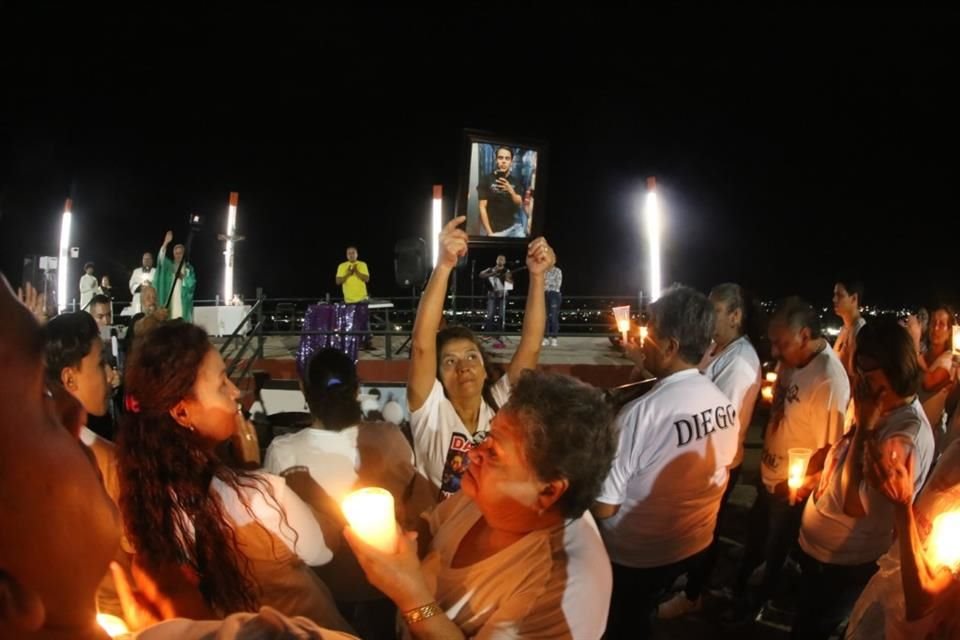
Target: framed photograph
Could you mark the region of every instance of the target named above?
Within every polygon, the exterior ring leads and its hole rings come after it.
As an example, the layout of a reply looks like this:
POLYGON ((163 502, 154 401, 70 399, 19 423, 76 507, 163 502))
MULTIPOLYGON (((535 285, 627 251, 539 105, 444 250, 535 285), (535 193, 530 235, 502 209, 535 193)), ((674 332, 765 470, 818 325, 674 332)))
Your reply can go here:
POLYGON ((465 134, 465 142, 461 168, 460 191, 457 203, 456 215, 466 215, 466 230, 472 244, 523 244, 540 234, 543 227, 546 189, 545 170, 547 155, 546 144, 540 141, 469 130, 465 134))

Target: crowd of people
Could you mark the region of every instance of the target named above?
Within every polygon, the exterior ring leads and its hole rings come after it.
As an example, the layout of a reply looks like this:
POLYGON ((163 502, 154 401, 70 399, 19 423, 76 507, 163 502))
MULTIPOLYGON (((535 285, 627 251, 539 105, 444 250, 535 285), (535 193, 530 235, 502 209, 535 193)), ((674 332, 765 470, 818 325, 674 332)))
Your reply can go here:
MULTIPOLYGON (((761 354, 776 360, 776 381, 765 427, 756 500, 746 516, 748 534, 721 623, 735 629, 750 624, 772 599, 790 561, 801 571, 791 638, 927 638, 960 638, 960 553, 944 554, 943 517, 960 513, 960 431, 950 309, 935 307, 926 328, 920 312, 901 319, 861 316, 864 288, 844 279, 834 287, 834 308, 845 324, 832 346, 812 305, 796 297, 785 298, 767 320, 740 285, 721 283, 707 294, 674 284, 646 309, 645 335, 623 345, 637 379, 655 379, 648 391, 618 407, 600 390, 572 377, 537 370, 541 348, 554 343, 560 283, 554 250, 543 237, 528 243, 524 266, 529 276, 520 342, 504 371, 496 371, 472 330, 445 323, 443 308, 450 275, 469 247, 460 216, 440 234, 438 260, 420 300, 413 330, 407 389, 410 430, 362 417, 356 365, 340 351, 322 348, 310 357, 299 380, 313 421, 306 429, 272 439, 263 457, 246 455, 253 432, 240 409, 240 392, 204 330, 189 322, 195 273, 168 232, 157 261, 148 253, 129 283, 139 309, 121 349, 103 339, 110 304, 93 294, 83 310, 47 319, 33 290, 16 295, 0 281, 0 363, 9 374, 0 391, 0 515, 0 568, 0 636, 102 638, 97 611, 121 617, 138 638, 312 637, 317 638, 648 638, 663 620, 698 614, 722 551, 719 531, 744 463, 745 442, 765 379, 761 354), (393 550, 380 549, 348 525, 339 505, 349 491, 372 485, 391 493, 401 534, 393 550), (793 452, 803 449, 810 457, 806 469, 794 478, 793 452), (177 301, 158 305, 158 292, 177 301)), ((335 279, 353 299, 365 299, 369 270, 352 246, 335 279)), ((490 277, 507 280, 500 262, 490 277)))

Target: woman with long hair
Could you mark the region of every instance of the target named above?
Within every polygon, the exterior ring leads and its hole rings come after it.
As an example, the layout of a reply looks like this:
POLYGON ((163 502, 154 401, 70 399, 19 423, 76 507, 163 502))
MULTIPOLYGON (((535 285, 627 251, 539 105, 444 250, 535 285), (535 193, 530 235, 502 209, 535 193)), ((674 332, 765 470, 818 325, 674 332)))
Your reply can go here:
POLYGON ((417 469, 440 490, 440 497, 445 498, 459 490, 461 477, 469 461, 466 453, 486 434, 494 414, 509 398, 511 385, 518 380, 522 370, 536 368, 545 326, 545 272, 555 264, 556 256, 544 238, 537 238, 528 245, 526 261, 529 274, 529 286, 520 341, 505 375, 493 382, 483 350, 474 334, 465 327, 449 327, 439 332, 448 280, 460 257, 466 255, 469 236, 459 227, 467 218, 460 216, 450 221, 440 234, 438 262, 423 293, 414 325, 407 392, 417 469))
POLYGON ((122 422, 118 442, 120 502, 125 528, 141 566, 160 575, 171 567, 180 567, 193 578, 206 604, 218 614, 257 610, 259 605, 269 605, 288 615, 302 615, 333 629, 349 628, 337 612, 328 589, 308 567, 328 563, 332 556, 313 512, 275 475, 230 469, 217 455, 216 447, 237 433, 239 389, 229 380, 221 354, 211 346, 204 329, 178 320, 158 326, 145 335, 128 362, 125 379, 128 413, 122 422))

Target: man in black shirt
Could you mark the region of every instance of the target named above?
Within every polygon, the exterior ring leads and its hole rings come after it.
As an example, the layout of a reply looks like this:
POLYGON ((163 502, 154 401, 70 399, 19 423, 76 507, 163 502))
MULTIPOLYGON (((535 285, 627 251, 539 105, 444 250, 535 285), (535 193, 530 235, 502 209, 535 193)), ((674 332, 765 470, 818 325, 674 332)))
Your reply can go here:
POLYGON ((507 147, 501 146, 496 149, 496 170, 491 174, 481 177, 477 187, 478 193, 480 219, 486 236, 501 237, 525 237, 525 230, 517 219, 517 213, 522 200, 521 196, 522 188, 520 181, 512 175, 513 151, 507 147))

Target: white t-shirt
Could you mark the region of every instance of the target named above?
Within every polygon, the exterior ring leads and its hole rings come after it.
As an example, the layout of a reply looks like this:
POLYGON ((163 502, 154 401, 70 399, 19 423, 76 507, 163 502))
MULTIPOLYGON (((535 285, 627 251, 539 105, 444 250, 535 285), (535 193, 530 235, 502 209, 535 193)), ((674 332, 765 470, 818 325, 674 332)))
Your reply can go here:
POLYGON ((462 492, 439 505, 427 518, 433 537, 430 549, 422 563, 423 574, 440 607, 468 638, 507 640, 513 638, 598 640, 604 632, 612 587, 611 565, 591 513, 549 529, 534 531, 495 554, 469 566, 457 568, 451 566, 461 541, 482 516, 476 504, 462 492))
POLYGON ((687 558, 704 549, 711 543, 720 501, 728 478, 727 469, 737 450, 740 429, 734 405, 711 381, 694 368, 670 375, 661 380, 645 395, 627 404, 615 419, 620 433, 617 454, 597 501, 621 507, 616 514, 600 523, 603 536, 612 560, 621 565, 640 568, 664 566, 687 558))
MULTIPOLYGON (((853 439, 852 434, 848 434, 833 446, 828 454, 819 485, 806 502, 799 537, 799 545, 810 556, 824 563, 850 566, 874 561, 889 549, 893 539, 894 525, 894 510, 888 499, 864 481, 859 487, 860 501, 867 513, 861 518, 846 516, 843 509, 842 470, 853 439)), ((897 408, 881 418, 875 428, 875 437, 881 441, 896 436, 902 437, 912 442, 915 468, 914 483, 918 493, 933 461, 934 443, 930 428, 919 401, 915 400, 910 404, 897 408)))
POLYGON ((357 486, 379 486, 388 490, 399 500, 415 474, 413 452, 399 428, 394 424, 383 422, 365 422, 360 425, 346 428, 338 432, 319 428, 307 428, 295 433, 275 438, 267 450, 263 467, 272 473, 279 473, 294 466, 304 465, 308 468, 311 476, 338 505, 345 496, 357 486))
POLYGON ((232 521, 237 529, 258 521, 264 528, 282 541, 290 551, 298 556, 309 566, 320 566, 332 560, 332 552, 326 546, 323 533, 312 511, 287 485, 283 478, 268 473, 257 472, 272 487, 275 505, 268 494, 252 488, 242 487, 244 497, 249 504, 249 512, 238 493, 218 478, 212 480, 210 488, 220 496, 226 514, 232 521), (287 521, 283 523, 277 504, 285 511, 287 521))
MULTIPOLYGON (((906 621, 899 543, 895 542, 888 553, 878 560, 879 569, 865 588, 852 610, 846 638, 850 640, 873 640, 879 638, 890 640, 916 640, 932 638, 936 640, 960 640, 960 617, 957 613, 960 608, 960 566, 951 567, 954 577, 954 583, 941 594, 930 612, 920 620, 906 621)), ((955 442, 944 450, 913 506, 917 530, 925 545, 930 532, 933 518, 936 514, 960 509, 960 442, 955 442)))
POLYGON ((79 285, 80 295, 80 310, 89 311, 88 306, 93 297, 98 294, 100 290, 96 276, 85 274, 80 279, 79 285))
POLYGON ((295 433, 275 438, 268 447, 263 466, 266 471, 277 474, 294 466, 307 466, 311 476, 337 504, 352 490, 358 477, 359 455, 357 444, 358 428, 354 426, 338 431, 332 431, 314 428, 305 428, 295 433))
MULTIPOLYGON (((481 402, 476 434, 471 435, 447 398, 440 380, 435 380, 430 393, 421 407, 412 413, 410 426, 412 431, 417 468, 440 492, 441 499, 448 497, 459 490, 462 474, 469 462, 466 454, 481 433, 488 431, 495 412, 485 401, 481 402)), ((509 400, 511 388, 508 375, 504 374, 491 388, 494 401, 501 407, 509 400)))
POLYGON ((271 607, 262 607, 258 613, 234 613, 221 620, 197 621, 178 618, 165 621, 150 627, 130 637, 136 640, 234 640, 238 638, 296 638, 306 640, 348 640, 356 637, 345 633, 321 628, 309 619, 302 617, 287 617, 271 607))
POLYGON ((761 365, 756 351, 746 336, 742 336, 729 344, 706 365, 704 373, 730 400, 738 410, 737 414, 740 425, 739 441, 736 454, 730 467, 734 468, 740 465, 743 459, 744 443, 752 418, 762 379, 761 365))
POLYGON ((788 449, 796 447, 811 448, 814 452, 837 441, 843 435, 844 415, 850 396, 849 379, 836 353, 828 345, 802 368, 780 367, 766 434, 761 464, 761 477, 768 490, 772 492, 774 487, 788 478, 788 449))

